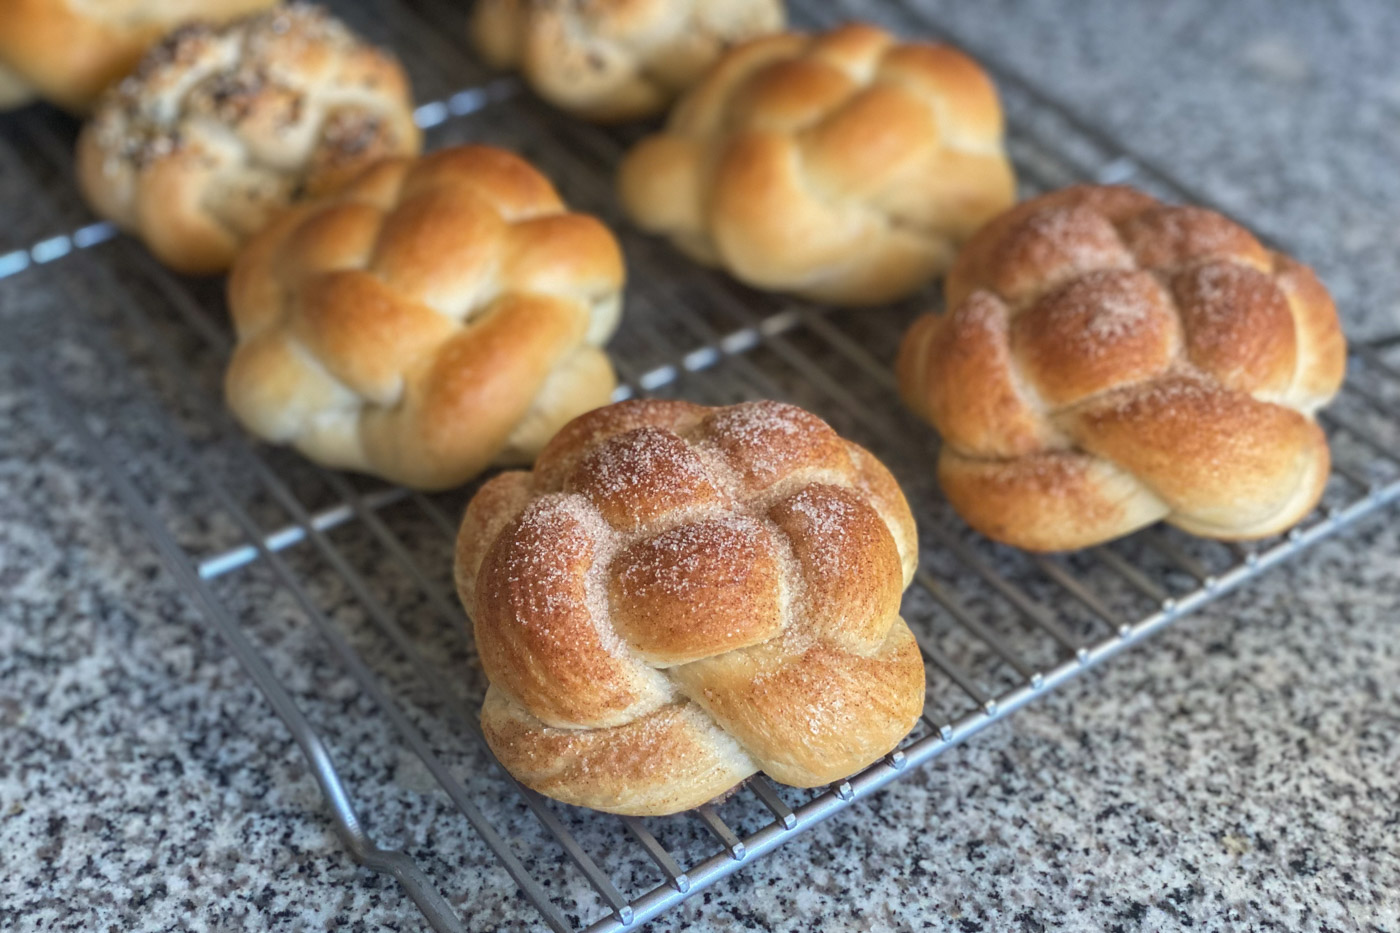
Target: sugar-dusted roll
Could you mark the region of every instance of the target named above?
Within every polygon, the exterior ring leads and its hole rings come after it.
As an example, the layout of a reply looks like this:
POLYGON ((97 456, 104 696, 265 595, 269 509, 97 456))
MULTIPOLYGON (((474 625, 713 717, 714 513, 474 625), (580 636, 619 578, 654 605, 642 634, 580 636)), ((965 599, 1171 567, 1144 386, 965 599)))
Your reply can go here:
POLYGON ((666 236, 696 261, 720 266, 750 285, 843 305, 872 305, 911 294, 946 269, 961 242, 1015 199, 1014 176, 1002 148, 1002 113, 992 81, 974 61, 947 45, 903 41, 868 25, 848 25, 820 35, 782 34, 755 40, 733 49, 674 107, 664 131, 642 141, 626 156, 620 172, 620 194, 628 214, 642 229, 666 236))
POLYGON ((203 274, 226 270, 240 246, 291 201, 331 190, 382 156, 417 154, 420 142, 407 78, 394 57, 363 42, 321 7, 298 4, 218 26, 203 23, 180 28, 149 51, 133 74, 104 96, 78 143, 78 178, 86 198, 98 213, 142 238, 161 261, 180 272, 203 274))
POLYGON ((1067 188, 1020 205, 989 224, 964 248, 947 280, 947 312, 917 320, 904 340, 898 363, 899 387, 910 408, 933 423, 944 439, 938 472, 949 501, 970 524, 990 537, 1032 550, 1060 550, 1090 546, 1162 520, 1204 537, 1243 539, 1279 534, 1316 505, 1330 471, 1329 445, 1312 415, 1337 392, 1345 371, 1345 344, 1332 300, 1311 269, 1263 246, 1245 229, 1209 209, 1167 205, 1128 187, 1067 188))
POLYGON ((925 684, 921 654, 900 612, 901 593, 913 577, 918 552, 913 517, 893 477, 869 452, 841 438, 819 418, 794 406, 764 401, 713 409, 678 401, 632 401, 600 409, 568 424, 542 453, 532 472, 506 472, 487 483, 469 505, 458 539, 455 576, 490 684, 481 717, 486 739, 503 765, 527 786, 568 803, 625 814, 664 815, 703 804, 760 770, 783 783, 809 787, 844 778, 895 748, 922 712, 925 684))
POLYGON ((560 426, 582 412, 607 403, 616 382, 601 347, 617 325, 624 273, 621 251, 608 229, 595 218, 569 211, 547 179, 517 155, 485 146, 463 146, 423 156, 382 160, 337 193, 292 207, 252 241, 240 256, 230 276, 229 305, 239 341, 226 377, 227 403, 251 432, 274 443, 290 444, 321 464, 372 473, 411 487, 433 489, 459 485, 492 464, 527 464, 560 426))

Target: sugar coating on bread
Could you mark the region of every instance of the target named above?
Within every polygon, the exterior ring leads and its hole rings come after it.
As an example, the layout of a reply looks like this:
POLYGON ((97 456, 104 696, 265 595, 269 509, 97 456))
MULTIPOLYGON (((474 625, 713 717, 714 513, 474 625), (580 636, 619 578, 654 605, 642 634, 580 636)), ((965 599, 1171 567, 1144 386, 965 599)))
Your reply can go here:
POLYGON ((785 20, 782 0, 476 0, 470 28, 478 51, 496 68, 518 68, 536 92, 555 105, 586 118, 606 122, 636 119, 662 111, 676 96, 694 84, 723 51, 737 42, 782 29, 785 20))
POLYGON ((41 96, 73 112, 85 112, 104 89, 128 75, 148 46, 176 27, 190 20, 221 22, 275 5, 274 0, 13 0, 6 0, 0 19, 0 109, 19 104, 34 96, 41 96))
POLYGON ((626 814, 672 813, 708 802, 759 770, 790 785, 813 786, 845 777, 891 750, 913 725, 923 707, 924 677, 920 652, 898 608, 918 560, 914 521, 894 479, 868 452, 841 438, 816 416, 790 405, 761 401, 721 408, 654 400, 621 403, 586 414, 564 427, 540 455, 533 472, 506 472, 487 483, 469 505, 457 542, 456 580, 490 684, 481 719, 486 738, 505 767, 526 785, 565 802, 626 814))
POLYGON ((79 140, 78 171, 83 193, 97 212, 141 237, 162 261, 181 272, 208 273, 226 270, 241 244, 291 201, 332 190, 382 156, 416 154, 420 145, 407 78, 393 57, 365 43, 322 8, 299 4, 218 26, 198 22, 178 29, 149 51, 133 74, 104 96, 79 140))
POLYGON ((901 41, 873 26, 849 25, 818 35, 784 34, 757 39, 732 49, 675 107, 663 132, 644 140, 625 157, 620 174, 620 193, 628 214, 645 230, 667 236, 693 259, 724 268, 747 284, 843 305, 874 305, 913 293, 947 268, 959 243, 1014 200, 1014 178, 1003 150, 1001 109, 991 80, 973 60, 947 45, 901 41))
POLYGON ((988 224, 967 244, 947 277, 947 313, 920 318, 905 337, 897 366, 900 391, 911 408, 934 424, 944 439, 938 474, 951 503, 974 527, 999 540, 1035 550, 1063 550, 1107 541, 1160 519, 1209 538, 1238 539, 1274 535, 1300 520, 1319 500, 1331 466, 1326 439, 1312 417, 1341 387, 1346 351, 1334 304, 1310 269, 1261 245, 1248 231, 1215 212, 1189 206, 1170 206, 1125 186, 1082 186, 1062 190, 1019 205, 988 224))
POLYGON ((420 157, 383 159, 338 192, 292 207, 250 242, 231 271, 228 301, 239 340, 225 380, 230 407, 250 431, 272 442, 289 444, 324 465, 368 472, 417 488, 445 488, 460 484, 492 464, 528 463, 562 423, 608 401, 616 380, 601 346, 617 326, 624 273, 621 253, 609 230, 593 217, 569 212, 546 177, 513 153, 484 146, 462 146, 420 157))

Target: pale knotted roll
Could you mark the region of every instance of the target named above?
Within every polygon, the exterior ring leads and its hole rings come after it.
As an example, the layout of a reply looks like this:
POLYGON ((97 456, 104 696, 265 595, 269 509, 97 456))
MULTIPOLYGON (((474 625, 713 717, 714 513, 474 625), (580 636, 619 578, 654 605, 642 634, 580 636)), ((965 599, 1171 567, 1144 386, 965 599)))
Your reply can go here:
POLYGON ((519 156, 488 146, 443 149, 418 159, 385 159, 337 193, 291 208, 246 247, 231 273, 228 299, 239 341, 225 380, 228 403, 247 429, 270 441, 289 444, 323 465, 369 472, 411 487, 433 489, 459 485, 491 465, 528 463, 559 427, 578 414, 608 402, 616 381, 601 347, 617 326, 625 270, 617 242, 600 220, 568 211, 549 181, 519 156))
POLYGON ((202 23, 184 26, 149 50, 134 73, 105 95, 78 141, 78 179, 93 210, 140 237, 162 262, 181 273, 204 274, 226 270, 242 244, 290 202, 331 191, 383 156, 417 154, 420 142, 408 80, 395 58, 358 39, 346 26, 319 7, 297 4, 219 26, 202 23))
POLYGON ((1014 178, 1002 144, 1002 116, 994 85, 974 60, 945 45, 903 41, 867 25, 849 25, 820 35, 782 34, 754 40, 732 49, 674 108, 663 132, 644 140, 625 157, 618 182, 626 211, 642 229, 667 236, 696 261, 720 266, 750 285, 843 305, 873 305, 913 293, 947 268, 961 242, 1015 199, 1014 178))
POLYGON ((869 452, 839 437, 819 418, 794 406, 765 401, 712 409, 679 401, 635 401, 602 408, 567 425, 542 453, 532 472, 508 472, 487 483, 469 505, 457 542, 456 577, 462 600, 473 620, 481 661, 491 683, 481 717, 487 741, 504 766, 523 783, 561 801, 626 814, 666 814, 703 804, 760 770, 785 783, 809 787, 843 778, 892 750, 921 714, 925 687, 921 653, 898 610, 918 557, 913 517, 893 477, 869 452))
POLYGON ((1345 344, 1332 300, 1312 271, 1287 256, 1265 249, 1249 232, 1217 213, 1195 207, 1168 206, 1128 187, 1068 188, 1019 205, 988 225, 964 248, 947 280, 947 313, 923 317, 908 331, 898 359, 899 388, 910 407, 935 425, 944 439, 938 474, 950 502, 973 527, 998 540, 1033 550, 1061 550, 1101 543, 1162 519, 1198 535, 1226 539, 1258 538, 1286 530, 1311 510, 1320 497, 1330 469, 1328 444, 1312 415, 1339 389, 1345 369, 1345 344))
POLYGON ((782 29, 785 17, 782 0, 476 0, 471 23, 472 36, 483 57, 494 67, 519 69, 528 83, 545 99, 564 110, 598 122, 614 122, 641 118, 664 110, 679 94, 693 85, 726 49, 737 42, 782 29))

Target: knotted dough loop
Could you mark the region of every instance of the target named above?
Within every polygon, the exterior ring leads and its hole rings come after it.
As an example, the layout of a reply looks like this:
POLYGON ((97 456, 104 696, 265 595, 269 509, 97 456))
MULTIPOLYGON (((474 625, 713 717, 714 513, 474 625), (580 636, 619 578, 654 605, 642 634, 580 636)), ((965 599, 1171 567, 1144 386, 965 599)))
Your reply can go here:
POLYGON ((476 46, 488 63, 497 68, 519 68, 530 85, 544 98, 564 110, 601 122, 632 120, 660 112, 679 94, 693 85, 724 50, 736 42, 782 29, 785 20, 782 0, 477 0, 470 26, 476 46))
POLYGON ((199 22, 174 31, 146 54, 136 72, 104 96, 78 143, 78 175, 85 197, 98 213, 141 237, 160 260, 178 271, 197 275, 218 272, 229 267, 239 247, 290 201, 331 191, 382 156, 417 154, 420 144, 407 77, 393 57, 365 43, 321 8, 297 4, 220 26, 199 22))
POLYGON ((898 609, 918 556, 913 517, 893 477, 867 451, 838 437, 821 419, 793 406, 767 401, 711 409, 679 401, 634 401, 599 409, 572 422, 544 449, 532 472, 507 472, 487 483, 469 505, 457 542, 456 575, 460 596, 472 618, 483 667, 491 682, 481 717, 487 740, 505 767, 528 786, 565 802, 627 814, 667 814, 703 804, 759 770, 787 784, 813 786, 845 777, 891 750, 915 723, 923 707, 924 679, 920 652, 898 609))
POLYGON ((77 114, 88 110, 101 92, 130 72, 148 46, 179 25, 190 20, 221 22, 272 6, 277 0, 64 0, 6 0, 0 7, 0 109, 20 104, 36 94, 77 114))
POLYGON ((1028 549, 1059 550, 1099 544, 1161 519, 1203 537, 1241 539, 1274 535, 1300 520, 1319 500, 1330 466, 1328 445, 1312 414, 1336 394, 1345 372, 1345 344, 1331 298, 1309 268, 1264 247, 1249 232, 1217 213, 1194 207, 1167 206, 1129 187, 1073 187, 1021 204, 981 230, 961 253, 947 280, 947 313, 918 319, 904 339, 897 368, 901 392, 912 409, 935 425, 944 439, 938 474, 949 500, 971 525, 991 537, 1028 549))
POLYGON ((520 157, 491 147, 464 145, 416 159, 383 159, 340 192, 290 209, 247 246, 231 273, 228 299, 239 341, 225 380, 229 406, 250 431, 273 442, 291 444, 321 464, 370 472, 419 489, 459 485, 491 464, 527 463, 562 423, 608 401, 616 380, 601 346, 617 326, 624 272, 620 249, 609 231, 595 218, 569 212, 547 179, 520 157))
POLYGON ((748 284, 844 305, 872 305, 912 293, 949 266, 958 244, 1014 200, 1014 178, 1002 147, 1002 114, 993 84, 974 61, 947 45, 899 42, 887 33, 866 25, 849 25, 818 36, 783 34, 755 40, 733 49, 674 107, 665 131, 643 141, 623 160, 620 191, 626 211, 645 230, 666 235, 697 261, 721 266, 748 284))

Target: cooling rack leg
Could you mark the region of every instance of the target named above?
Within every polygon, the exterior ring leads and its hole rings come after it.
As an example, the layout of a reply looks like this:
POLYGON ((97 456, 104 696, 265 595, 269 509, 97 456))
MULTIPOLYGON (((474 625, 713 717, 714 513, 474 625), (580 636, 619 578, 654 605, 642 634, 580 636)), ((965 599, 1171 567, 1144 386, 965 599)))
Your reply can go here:
POLYGON ((365 832, 345 786, 323 741, 272 673, 257 650, 230 619, 191 564, 182 557, 178 546, 135 486, 47 374, 28 359, 15 358, 18 367, 37 388, 107 478, 118 499, 143 530, 184 592, 193 597, 202 614, 213 624, 298 743, 329 807, 337 833, 354 857, 364 866, 397 879, 437 933, 465 933, 465 928, 445 898, 430 881, 419 864, 402 851, 380 848, 365 832))

